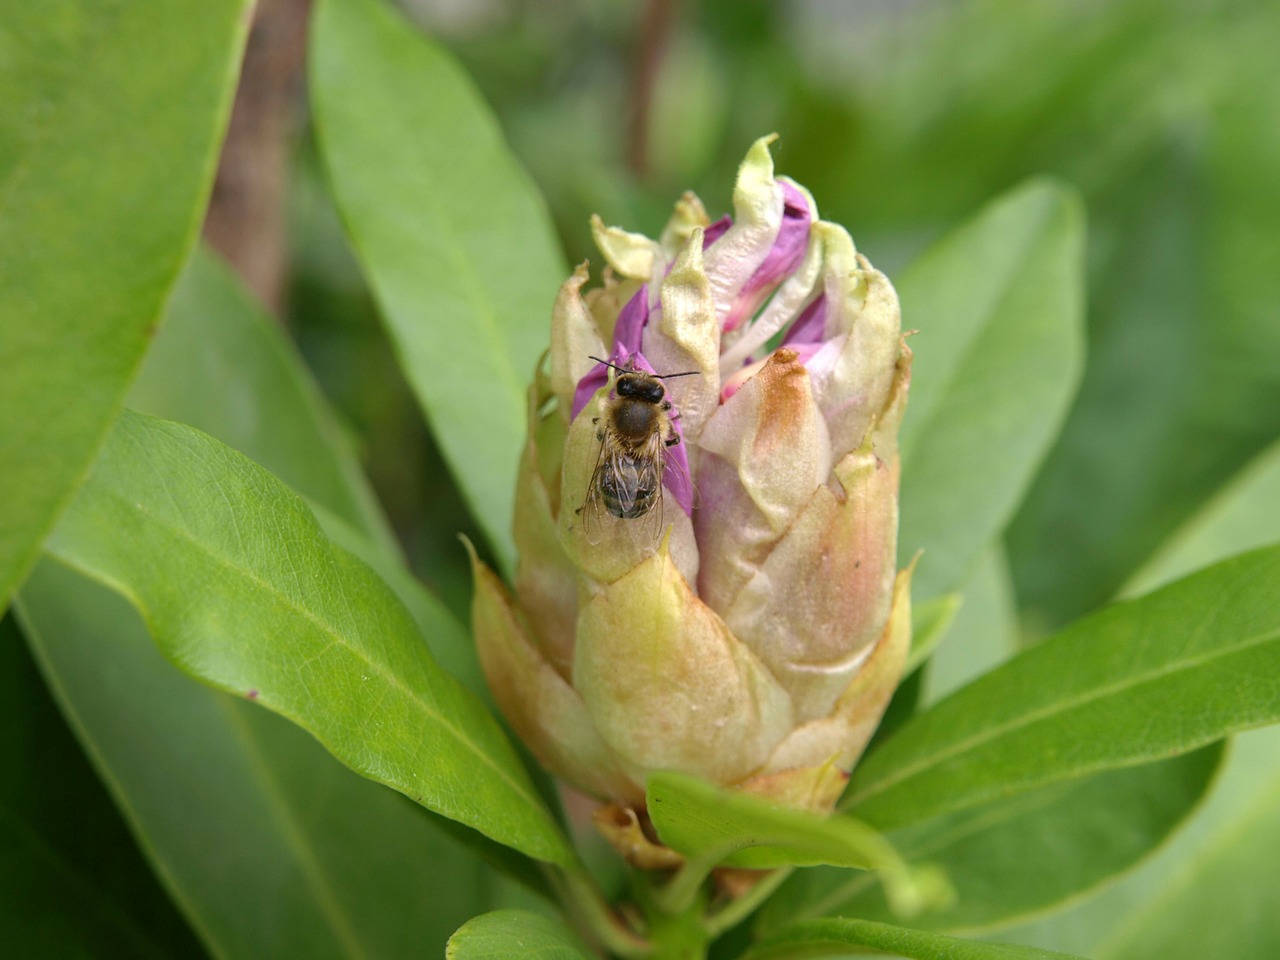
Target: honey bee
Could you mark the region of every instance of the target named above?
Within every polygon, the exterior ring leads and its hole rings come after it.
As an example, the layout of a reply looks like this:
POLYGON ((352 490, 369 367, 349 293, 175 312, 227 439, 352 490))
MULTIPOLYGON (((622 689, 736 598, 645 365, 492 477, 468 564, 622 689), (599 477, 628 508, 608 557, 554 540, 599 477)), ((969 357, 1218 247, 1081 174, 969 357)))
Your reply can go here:
POLYGON ((680 437, 673 425, 672 405, 667 398, 664 379, 695 374, 699 371, 664 375, 651 374, 635 369, 630 361, 626 368, 592 357, 617 372, 613 395, 605 401, 601 416, 594 418, 601 450, 584 505, 580 510, 589 539, 598 543, 611 517, 621 520, 645 519, 645 528, 656 535, 661 503, 667 449, 679 443, 680 437))

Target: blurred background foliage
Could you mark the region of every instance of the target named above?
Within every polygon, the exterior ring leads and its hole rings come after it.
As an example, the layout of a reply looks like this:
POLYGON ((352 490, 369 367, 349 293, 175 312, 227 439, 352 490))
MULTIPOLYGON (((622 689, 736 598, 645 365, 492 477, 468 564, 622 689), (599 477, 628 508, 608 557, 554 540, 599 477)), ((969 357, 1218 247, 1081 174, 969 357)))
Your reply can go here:
MULTIPOLYGON (((599 260, 590 241, 588 216, 655 234, 681 190, 698 190, 714 217, 728 209, 732 173, 749 142, 772 129, 778 168, 811 189, 825 217, 847 225, 863 252, 892 276, 937 237, 1028 176, 1049 172, 1079 188, 1088 208, 1088 357, 1084 381, 1066 426, 1002 544, 985 556, 923 696, 930 701, 1007 654, 1017 638, 1029 641, 1116 596, 1174 531, 1280 436, 1280 86, 1274 66, 1280 7, 1274 0, 866 0, 543 0, 402 0, 408 14, 456 53, 499 117, 507 137, 545 196, 570 261, 599 260)), ((285 124, 232 122, 232 137, 267 138, 267 153, 246 152, 249 169, 277 170, 284 214, 274 277, 245 277, 276 314, 333 401, 415 570, 461 618, 468 614, 470 578, 457 532, 479 539, 392 353, 324 182, 301 80, 304 0, 262 0, 259 13, 288 6, 285 40, 255 31, 248 62, 281 41, 274 87, 286 90, 285 124)), ((18 792, 23 776, 0 788, 0 807, 84 827, 67 844, 124 851, 120 863, 102 858, 102 879, 148 927, 120 932, 124 951, 196 956, 199 950, 115 818, 65 813, 57 798, 79 798, 77 809, 104 812, 107 801, 21 651, 10 644, 0 699, 22 718, 0 751, 34 769, 37 759, 67 758, 47 797, 18 792)), ((1255 905, 1222 875, 1266 876, 1271 862, 1236 870, 1247 855, 1269 857, 1274 845, 1222 842, 1241 823, 1277 832, 1276 740, 1273 731, 1246 736, 1200 824, 1107 897, 1021 937, 1109 956, 1128 950, 1127 931, 1115 920, 1193 854, 1209 866, 1200 871, 1231 905, 1205 899, 1201 912, 1274 913, 1274 884, 1252 884, 1255 905)), ((1247 515, 1230 518, 1234 550, 1248 527, 1274 538, 1276 487, 1253 484, 1247 515)), ((66 878, 14 871, 10 901, 20 910, 66 878)), ((97 938, 104 919, 87 908, 77 927, 35 917, 69 946, 97 938)), ((1276 483, 1279 446, 1248 475, 1276 483)), ((552 290, 528 311, 548 325, 552 290)), ((1189 907, 1175 897, 1156 905, 1181 918, 1189 907)), ((209 300, 201 314, 219 323, 217 304, 209 300)))
MULTIPOLYGON (((1139 563, 1202 501, 1280 432, 1280 165, 1280 85, 1274 73, 1274 38, 1280 35, 1280 6, 1267 0, 1127 0, 1123 2, 871 2, 734 0, 550 2, 411 0, 407 12, 456 52, 497 112, 512 146, 542 187, 571 261, 592 257, 588 216, 654 233, 681 189, 695 188, 715 216, 728 208, 729 175, 746 145, 763 131, 778 130, 777 166, 811 188, 825 217, 848 225, 861 249, 891 274, 935 237, 1026 176, 1050 172, 1082 190, 1089 214, 1089 353, 1084 383, 1066 428, 1006 538, 1024 633, 1037 636, 1108 600, 1139 563)), ((325 193, 311 135, 300 127, 289 180, 290 277, 286 323, 360 442, 366 465, 418 569, 461 612, 468 586, 455 536, 461 505, 395 365, 325 193)))

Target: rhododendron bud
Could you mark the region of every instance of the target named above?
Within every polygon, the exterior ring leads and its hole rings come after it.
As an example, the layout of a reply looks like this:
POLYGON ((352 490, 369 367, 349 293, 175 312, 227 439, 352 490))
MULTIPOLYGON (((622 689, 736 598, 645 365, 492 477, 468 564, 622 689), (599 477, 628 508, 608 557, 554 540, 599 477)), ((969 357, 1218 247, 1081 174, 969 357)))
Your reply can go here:
POLYGON ((711 223, 697 197, 686 193, 657 241, 593 220, 593 233, 607 265, 594 289, 584 264, 563 285, 554 307, 550 352, 529 393, 529 427, 516 496, 515 536, 520 555, 512 593, 477 560, 474 626, 480 657, 497 701, 513 727, 550 771, 603 800, 639 808, 649 772, 675 769, 791 806, 829 811, 899 682, 910 637, 909 570, 896 573, 898 430, 908 392, 911 356, 902 339, 897 294, 840 227, 820 220, 808 191, 774 172, 768 137, 753 145, 738 174, 731 216, 711 223))

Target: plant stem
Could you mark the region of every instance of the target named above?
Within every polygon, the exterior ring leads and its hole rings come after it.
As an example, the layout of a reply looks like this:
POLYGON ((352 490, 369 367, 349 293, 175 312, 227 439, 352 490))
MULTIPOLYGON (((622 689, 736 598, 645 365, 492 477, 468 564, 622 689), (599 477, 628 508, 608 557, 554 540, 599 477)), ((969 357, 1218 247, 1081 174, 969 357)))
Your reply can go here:
POLYGON ((760 880, 748 893, 726 905, 721 909, 704 920, 704 927, 710 939, 715 939, 735 926, 749 915, 757 908, 791 875, 792 869, 777 869, 768 876, 760 880))
POLYGON ((624 958, 656 958, 653 944, 636 934, 610 906, 582 867, 576 865, 559 871, 548 867, 546 872, 553 887, 566 912, 588 933, 612 954, 624 958))

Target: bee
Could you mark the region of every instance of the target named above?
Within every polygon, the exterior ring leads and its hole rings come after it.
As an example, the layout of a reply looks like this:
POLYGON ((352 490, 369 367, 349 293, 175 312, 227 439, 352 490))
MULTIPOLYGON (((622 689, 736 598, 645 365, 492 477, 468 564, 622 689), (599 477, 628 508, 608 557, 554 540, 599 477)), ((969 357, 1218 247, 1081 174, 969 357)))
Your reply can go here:
POLYGON ((660 517, 663 485, 667 449, 681 442, 673 424, 672 404, 667 398, 664 379, 695 374, 699 371, 664 375, 651 374, 635 369, 631 362, 624 368, 595 357, 590 357, 617 372, 613 396, 605 401, 601 416, 594 418, 601 449, 584 504, 580 510, 589 539, 597 543, 609 523, 608 516, 622 520, 647 519, 646 527, 656 532, 654 522, 660 517))

